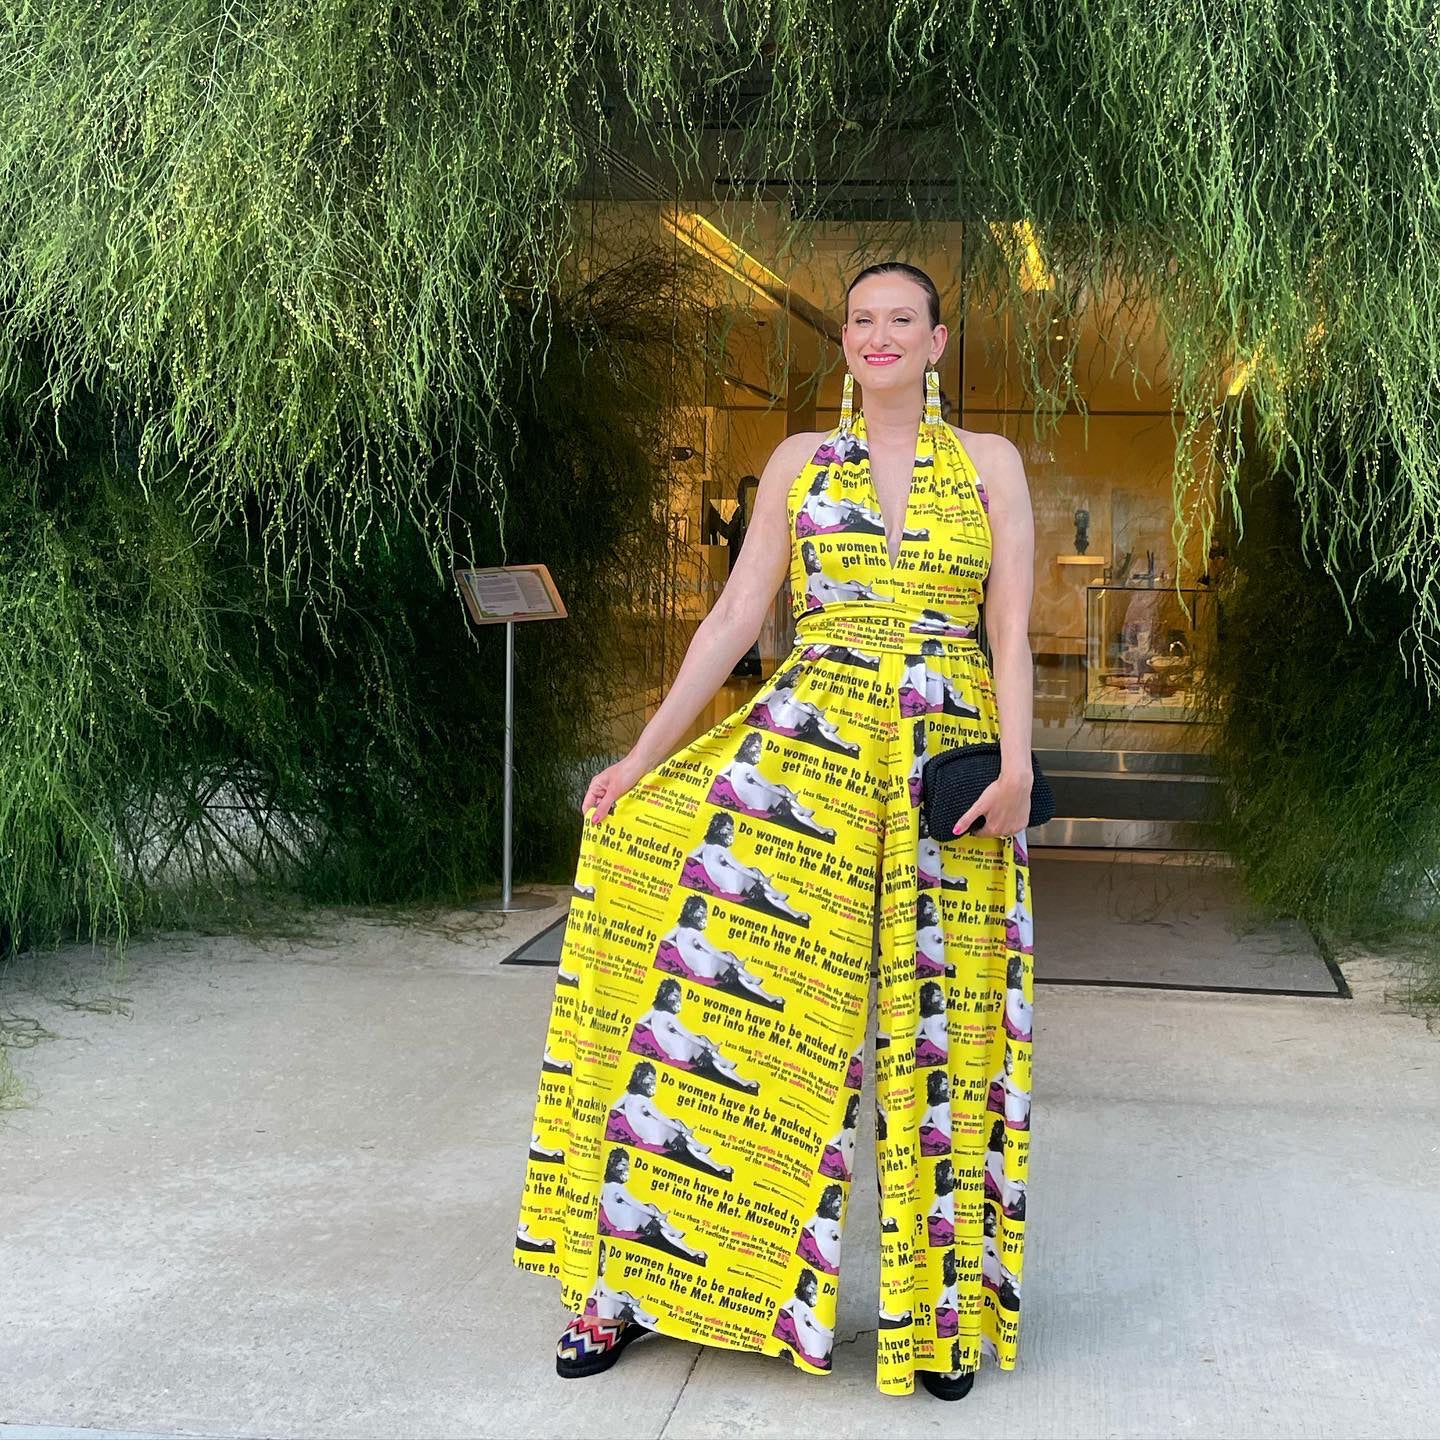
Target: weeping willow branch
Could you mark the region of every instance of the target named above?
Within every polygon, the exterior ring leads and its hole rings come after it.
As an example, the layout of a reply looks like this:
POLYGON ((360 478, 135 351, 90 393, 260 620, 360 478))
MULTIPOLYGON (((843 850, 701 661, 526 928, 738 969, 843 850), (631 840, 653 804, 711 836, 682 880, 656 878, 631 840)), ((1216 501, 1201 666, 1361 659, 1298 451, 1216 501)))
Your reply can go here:
MULTIPOLYGON (((1429 689, 1440 689, 1440 496, 1436 447, 1439 72, 1440 16, 1431 2, 1389 0, 1363 7, 1275 0, 1077 0, 1073 3, 709 3, 414 0, 403 7, 320 0, 257 6, 201 0, 110 0, 91 5, 9 0, 0 75, 6 126, 0 236, 11 299, 0 328, 0 383, 14 384, 18 343, 44 334, 52 400, 103 377, 135 394, 143 411, 142 477, 172 453, 187 465, 187 504, 201 533, 223 527, 246 502, 266 516, 265 555, 293 578, 360 544, 376 524, 403 516, 439 538, 448 497, 433 484, 435 448, 458 402, 499 393, 517 347, 545 346, 546 308, 513 302, 552 291, 568 249, 567 202, 587 159, 584 135, 607 138, 621 121, 682 178, 699 167, 704 120, 744 113, 744 127, 726 135, 727 172, 769 195, 775 175, 818 197, 848 177, 883 177, 902 201, 914 179, 950 187, 953 215, 1036 226, 1061 295, 1082 296, 1098 264, 1153 291, 1174 356, 1176 405, 1190 415, 1211 414, 1226 366, 1247 363, 1261 434, 1277 458, 1292 460, 1308 538, 1332 569, 1340 536, 1368 537, 1371 578, 1399 579, 1416 600, 1403 651, 1429 689), (1371 479, 1380 446, 1402 456, 1403 492, 1381 503, 1371 479), (1341 469, 1322 474, 1316 445, 1344 438, 1341 469)), ((1027 352, 1038 418, 1078 399, 1064 357, 1027 352)), ((1022 309, 1013 267, 999 246, 978 245, 966 287, 1022 309)), ((498 445, 475 455, 477 481, 504 489, 498 445)), ((1177 517, 1201 479, 1185 454, 1174 475, 1177 517)), ((815 213, 800 208, 791 241, 802 248, 815 213)), ((1230 492, 1240 455, 1220 454, 1230 492)))
MULTIPOLYGON (((899 217, 858 233, 856 262, 928 243, 936 218, 969 222, 946 294, 1011 316, 1037 427, 1085 405, 1073 340, 1053 342, 1050 320, 1084 315, 1104 295, 1143 295, 1164 339, 1178 423, 1173 496, 1177 542, 1239 500, 1239 466, 1257 459, 1293 486, 1303 546, 1352 611, 1374 586, 1403 596, 1410 616, 1392 644, 1417 687, 1440 694, 1440 145, 1440 12, 1431 0, 1244 0, 934 0, 624 0, 418 0, 383 7, 351 0, 5 0, 0 19, 0 388, 23 425, 63 432, 66 409, 99 395, 136 441, 129 482, 175 532, 144 605, 161 606, 172 642, 201 655, 164 703, 183 710, 222 670, 213 594, 187 574, 187 545, 255 564, 322 620, 342 613, 344 586, 413 533, 438 585, 463 536, 496 530, 496 559, 510 559, 520 439, 536 406, 516 382, 547 371, 578 240, 574 197, 611 146, 643 154, 665 192, 695 196, 725 176, 731 234, 788 262, 805 258, 823 225, 857 195, 871 195, 899 217), (1256 422, 1247 433, 1225 423, 1228 387, 1241 381, 1256 422), (1037 266, 1019 263, 1014 226, 1035 236, 1037 266)), ((25 710, 14 723, 38 747, 87 722, 85 665, 63 659, 89 622, 75 590, 48 591, 73 536, 30 498, 48 471, 14 463, 5 474, 15 546, 45 585, 11 575, 0 604, 32 626, 27 652, 56 688, 53 714, 25 710)), ((57 828, 19 862, 36 874, 49 847, 86 846, 55 789, 47 802, 57 828)), ((641 323, 641 348, 694 357, 697 326, 641 323)), ((103 866, 74 872, 77 904, 120 883, 103 866)))

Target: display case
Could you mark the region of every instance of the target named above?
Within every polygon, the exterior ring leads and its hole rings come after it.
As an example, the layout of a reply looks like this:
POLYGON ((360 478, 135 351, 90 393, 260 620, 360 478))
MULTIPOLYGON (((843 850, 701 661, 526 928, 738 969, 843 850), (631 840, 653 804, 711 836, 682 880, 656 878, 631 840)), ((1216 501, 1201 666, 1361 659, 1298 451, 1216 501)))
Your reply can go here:
POLYGON ((1195 722, 1194 690, 1216 636, 1216 596, 1209 587, 1175 587, 1171 582, 1112 584, 1096 581, 1087 590, 1085 718, 1099 720, 1141 720, 1195 722))

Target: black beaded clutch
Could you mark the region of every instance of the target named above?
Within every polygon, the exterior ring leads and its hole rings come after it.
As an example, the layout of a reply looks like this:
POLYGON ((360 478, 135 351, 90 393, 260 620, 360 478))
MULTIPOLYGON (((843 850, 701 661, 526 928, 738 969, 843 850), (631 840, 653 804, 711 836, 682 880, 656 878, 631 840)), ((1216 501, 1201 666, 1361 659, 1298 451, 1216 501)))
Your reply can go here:
MULTIPOLYGON (((922 768, 922 808, 929 835, 939 841, 964 838, 953 833, 955 825, 988 786, 998 779, 1001 766, 1001 748, 998 742, 963 745, 928 757, 922 768)), ((1054 816, 1054 798, 1050 784, 1032 750, 1031 755, 1033 776, 1027 827, 1039 827, 1054 816)), ((977 816, 967 834, 984 824, 984 816, 977 816)))

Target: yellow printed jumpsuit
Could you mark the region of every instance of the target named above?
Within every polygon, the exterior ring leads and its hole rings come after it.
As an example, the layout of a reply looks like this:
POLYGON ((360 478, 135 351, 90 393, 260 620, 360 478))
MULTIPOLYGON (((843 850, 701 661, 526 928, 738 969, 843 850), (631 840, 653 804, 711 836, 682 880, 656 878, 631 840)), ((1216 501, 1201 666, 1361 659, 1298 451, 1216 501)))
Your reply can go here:
POLYGON ((877 1383, 883 1393, 910 1394, 916 1372, 1016 1366, 1025 1221, 1031 1079, 1033 912, 1025 837, 929 837, 920 806, 921 764, 937 750, 999 738, 992 673, 975 633, 992 547, 984 487, 956 432, 922 424, 897 560, 891 564, 861 416, 830 431, 793 484, 788 499, 796 644, 758 695, 642 777, 602 821, 586 821, 545 1048, 513 1261, 559 1280, 566 1305, 597 1320, 633 1319, 671 1337, 788 1358, 806 1372, 830 1371, 844 1219, 851 1196, 872 973, 877 938, 875 1078, 881 1243, 877 1383))

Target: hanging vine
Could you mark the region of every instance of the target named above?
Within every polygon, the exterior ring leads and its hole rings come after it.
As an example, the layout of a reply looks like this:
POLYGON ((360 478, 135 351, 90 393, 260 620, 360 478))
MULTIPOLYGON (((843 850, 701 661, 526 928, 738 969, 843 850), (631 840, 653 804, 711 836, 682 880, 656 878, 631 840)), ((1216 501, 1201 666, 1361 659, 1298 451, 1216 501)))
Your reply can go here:
MULTIPOLYGON (((1014 313, 1037 420, 1083 402, 1069 356, 1042 340, 1052 313, 1074 313, 1117 287, 1150 297, 1168 348, 1181 434, 1174 477, 1176 531, 1215 523, 1210 458, 1233 506, 1242 430, 1222 424, 1226 386, 1240 368, 1262 455, 1293 485, 1303 544, 1351 604, 1375 584, 1398 589, 1408 610, 1395 655, 1427 698, 1440 691, 1440 145, 1440 9, 1420 0, 1318 5, 1290 0, 932 0, 720 0, 681 6, 666 0, 412 0, 384 7, 355 0, 7 0, 1 12, 0 389, 8 406, 5 523, 19 554, 53 556, 68 523, 54 491, 62 460, 28 453, 37 425, 63 437, 74 405, 95 396, 110 429, 133 436, 133 464, 105 482, 154 503, 196 555, 252 565, 281 598, 329 625, 347 585, 407 532, 442 583, 460 534, 494 525, 497 561, 514 552, 510 509, 527 399, 515 377, 543 375, 563 314, 574 193, 613 146, 639 145, 678 192, 696 195, 723 173, 736 238, 799 255, 836 200, 865 188, 899 209, 887 235, 899 254, 938 218, 970 221, 964 296, 1014 313), (1054 286, 1040 297, 1023 282, 1006 226, 1030 224, 1054 286)), ((169 613, 195 633, 189 696, 218 665, 189 569, 180 569, 169 613)), ((39 642, 48 600, 11 583, 0 604, 12 656, 39 642)), ((0 727, 40 747, 35 693, 5 700, 0 727)), ((12 808, 0 814, 0 858, 43 825, 12 808)))

